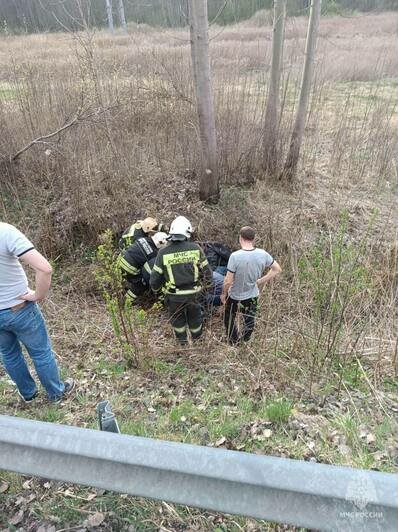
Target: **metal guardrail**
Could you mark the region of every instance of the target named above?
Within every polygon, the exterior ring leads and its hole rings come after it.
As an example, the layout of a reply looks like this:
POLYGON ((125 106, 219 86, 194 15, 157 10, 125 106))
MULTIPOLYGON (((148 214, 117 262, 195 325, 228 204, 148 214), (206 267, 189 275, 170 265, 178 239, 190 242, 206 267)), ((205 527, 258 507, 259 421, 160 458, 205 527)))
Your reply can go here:
POLYGON ((131 436, 4 416, 0 416, 0 469, 62 481, 85 485, 207 509, 322 530, 357 531, 398 531, 398 475, 292 460, 131 436))

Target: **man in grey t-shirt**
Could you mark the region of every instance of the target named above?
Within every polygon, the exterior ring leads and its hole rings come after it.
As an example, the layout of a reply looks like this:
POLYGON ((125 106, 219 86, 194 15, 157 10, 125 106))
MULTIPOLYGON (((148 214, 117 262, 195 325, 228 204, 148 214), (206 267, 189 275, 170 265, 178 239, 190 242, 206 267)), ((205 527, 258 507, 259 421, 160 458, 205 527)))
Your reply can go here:
POLYGON ((36 250, 31 242, 16 228, 9 224, 0 222, 0 358, 8 374, 15 383, 22 399, 26 402, 32 401, 38 393, 37 385, 31 375, 22 352, 21 344, 25 346, 33 362, 40 381, 47 393, 49 400, 53 403, 59 403, 65 395, 71 392, 74 387, 74 379, 61 380, 44 319, 36 302, 45 299, 49 290, 51 282, 52 268, 46 259, 36 250), (30 290, 21 262, 28 265, 34 269, 36 274, 35 290, 30 290))
POLYGON ((227 268, 228 272, 225 279, 221 300, 225 307, 224 322, 229 343, 234 344, 249 340, 254 329, 258 298, 261 288, 282 271, 280 265, 264 250, 255 247, 255 231, 250 227, 242 227, 239 239, 241 249, 231 254, 227 268), (244 320, 244 330, 240 336, 235 323, 237 311, 242 312, 244 320), (265 269, 270 269, 264 276, 265 269))

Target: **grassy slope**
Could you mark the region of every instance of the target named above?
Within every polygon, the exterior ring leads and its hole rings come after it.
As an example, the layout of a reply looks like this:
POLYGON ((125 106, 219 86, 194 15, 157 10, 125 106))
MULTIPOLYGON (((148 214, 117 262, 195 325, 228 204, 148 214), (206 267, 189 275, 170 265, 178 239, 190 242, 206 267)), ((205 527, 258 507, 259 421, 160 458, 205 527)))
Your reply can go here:
MULTIPOLYGON (((154 332, 154 344, 165 346, 162 353, 148 358, 141 370, 126 369, 117 348, 102 304, 95 300, 80 300, 78 296, 66 299, 58 293, 67 288, 59 281, 51 302, 46 305, 53 337, 62 367, 79 381, 76 395, 57 407, 49 406, 42 394, 34 405, 22 408, 12 387, 4 376, 0 379, 0 412, 8 414, 85 427, 96 427, 95 404, 104 397, 110 399, 123 433, 208 445, 216 445, 238 450, 395 472, 397 431, 394 425, 396 385, 388 378, 378 390, 378 401, 356 367, 345 371, 343 392, 338 397, 335 392, 337 384, 332 377, 324 388, 317 386, 312 397, 306 392, 307 376, 299 373, 298 368, 281 353, 258 353, 259 360, 251 361, 251 350, 228 348, 220 344, 216 324, 214 338, 210 331, 201 346, 184 354, 176 353, 169 338, 159 341, 154 332), (254 373, 257 366, 263 369, 260 375, 254 373)), ((266 530, 268 525, 176 507, 88 489, 35 480, 25 483, 26 479, 2 472, 0 478, 9 485, 7 491, 0 495, 3 510, 1 518, 3 526, 22 508, 24 530, 35 530, 35 524, 45 522, 57 524, 57 528, 80 525, 96 510, 105 514, 104 529, 120 529, 134 523, 138 530, 173 529, 222 530, 257 529, 266 530)))

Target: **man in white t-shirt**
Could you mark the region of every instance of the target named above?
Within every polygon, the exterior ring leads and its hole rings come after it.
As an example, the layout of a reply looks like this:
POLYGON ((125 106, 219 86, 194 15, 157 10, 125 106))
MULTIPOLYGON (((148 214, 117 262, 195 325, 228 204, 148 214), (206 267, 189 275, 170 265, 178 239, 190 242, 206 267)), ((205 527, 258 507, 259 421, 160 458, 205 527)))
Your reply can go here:
POLYGON ((45 299, 51 286, 52 267, 44 257, 35 249, 33 245, 20 231, 10 224, 0 222, 0 357, 7 373, 15 383, 22 399, 26 402, 32 401, 39 393, 35 382, 30 373, 21 349, 21 344, 25 346, 31 358, 40 381, 47 393, 49 400, 54 403, 58 403, 74 389, 74 379, 61 380, 44 319, 36 302, 45 299), (36 275, 35 290, 29 290, 27 278, 22 266, 21 262, 30 266, 35 270, 36 275))
POLYGON ((231 254, 227 267, 227 274, 225 279, 221 301, 225 305, 224 322, 229 343, 234 344, 249 340, 254 329, 258 298, 261 289, 272 279, 281 273, 282 269, 269 253, 264 250, 255 247, 255 232, 253 228, 246 226, 241 229, 239 239, 241 249, 231 254), (244 322, 244 330, 240 336, 235 323, 238 310, 243 314, 244 322), (266 268, 268 272, 264 275, 266 268))

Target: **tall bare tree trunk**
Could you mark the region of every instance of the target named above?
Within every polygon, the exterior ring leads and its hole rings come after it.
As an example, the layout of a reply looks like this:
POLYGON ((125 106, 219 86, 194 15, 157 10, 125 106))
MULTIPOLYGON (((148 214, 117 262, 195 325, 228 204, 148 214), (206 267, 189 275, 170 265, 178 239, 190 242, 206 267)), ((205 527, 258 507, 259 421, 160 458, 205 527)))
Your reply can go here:
POLYGON ((114 33, 113 15, 112 10, 112 0, 105 0, 107 15, 108 23, 108 27, 111 33, 114 33))
POLYGON ((123 0, 116 0, 118 1, 117 8, 118 16, 120 24, 124 31, 127 33, 127 27, 125 15, 124 5, 123 0))
POLYGON ((299 157, 305 126, 314 67, 314 63, 316 44, 321 11, 321 0, 311 0, 310 13, 307 34, 305 54, 305 59, 301 84, 299 102, 288 154, 286 160, 282 176, 285 181, 292 181, 296 175, 299 157))
POLYGON ((278 140, 279 116, 279 99, 281 71, 283 52, 284 30, 286 11, 286 0, 274 0, 274 10, 273 33, 272 49, 271 72, 267 103, 265 117, 263 147, 263 166, 269 175, 276 175, 278 164, 278 151, 277 146, 278 140))
POLYGON ((200 181, 200 199, 205 200, 217 201, 219 194, 219 179, 217 159, 217 147, 211 75, 209 51, 207 0, 189 0, 189 18, 191 42, 191 53, 196 94, 202 157, 200 181))

